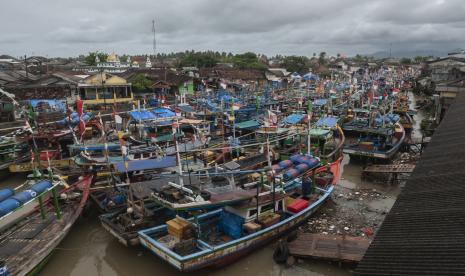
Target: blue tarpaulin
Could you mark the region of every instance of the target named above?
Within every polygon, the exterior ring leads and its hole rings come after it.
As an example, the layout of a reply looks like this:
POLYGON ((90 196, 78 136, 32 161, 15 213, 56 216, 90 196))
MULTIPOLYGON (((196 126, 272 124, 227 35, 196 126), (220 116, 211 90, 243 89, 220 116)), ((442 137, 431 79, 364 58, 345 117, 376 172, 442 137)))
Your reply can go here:
POLYGON ((152 111, 157 117, 158 118, 162 118, 175 117, 176 115, 177 114, 169 109, 165 108, 157 108, 152 111))
MULTIPOLYGON (((176 166, 176 158, 171 156, 166 156, 166 157, 154 159, 128 161, 128 167, 127 171, 129 172, 134 171, 145 170, 156 169, 167 168, 176 166)), ((125 167, 124 162, 119 163, 115 164, 115 169, 120 173, 126 172, 126 168, 125 167)))
POLYGON ((151 112, 146 110, 142 110, 140 111, 130 111, 129 113, 131 117, 132 120, 138 121, 142 121, 156 119, 156 115, 151 112))
POLYGON ((299 123, 304 117, 304 115, 302 114, 291 114, 284 119, 283 123, 286 124, 293 125, 299 123))
POLYGON ((165 118, 175 117, 176 113, 168 109, 164 108, 156 108, 152 111, 148 110, 144 110, 138 111, 139 110, 130 111, 129 113, 131 117, 132 120, 137 121, 145 121, 158 119, 165 118))
POLYGON ((316 106, 322 106, 326 105, 327 101, 327 99, 316 99, 313 101, 313 105, 316 106))
POLYGON ((338 118, 334 117, 323 117, 318 120, 316 124, 317 127, 326 127, 330 128, 335 127, 338 121, 338 118))

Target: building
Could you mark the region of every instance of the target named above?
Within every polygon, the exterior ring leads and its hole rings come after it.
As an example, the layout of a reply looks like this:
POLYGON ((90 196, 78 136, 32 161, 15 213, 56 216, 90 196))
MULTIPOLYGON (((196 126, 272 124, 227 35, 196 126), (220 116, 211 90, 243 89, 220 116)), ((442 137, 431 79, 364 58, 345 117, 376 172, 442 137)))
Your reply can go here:
POLYGON ((119 104, 132 104, 133 96, 131 83, 127 82, 125 78, 103 72, 100 72, 87 77, 78 82, 77 86, 79 99, 83 100, 86 107, 92 106, 91 109, 102 106, 106 109, 106 105, 119 104))
POLYGON ((458 93, 465 93, 465 54, 461 53, 454 53, 449 56, 432 61, 428 63, 429 68, 431 72, 431 81, 435 88, 435 92, 440 96, 441 112, 442 115, 448 109, 451 103, 458 93))

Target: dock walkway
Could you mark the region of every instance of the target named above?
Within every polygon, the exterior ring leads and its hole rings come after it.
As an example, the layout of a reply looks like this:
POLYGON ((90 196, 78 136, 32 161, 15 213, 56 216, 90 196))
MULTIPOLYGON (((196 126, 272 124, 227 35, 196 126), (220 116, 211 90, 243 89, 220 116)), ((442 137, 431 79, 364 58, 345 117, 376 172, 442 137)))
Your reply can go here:
POLYGON ((307 233, 302 233, 293 241, 288 244, 289 252, 290 255, 302 258, 314 258, 346 262, 359 262, 362 258, 370 243, 370 240, 364 238, 338 235, 339 236, 307 233))
POLYGON ((410 173, 414 171, 415 165, 413 164, 397 164, 393 165, 370 165, 363 169, 363 173, 410 173))

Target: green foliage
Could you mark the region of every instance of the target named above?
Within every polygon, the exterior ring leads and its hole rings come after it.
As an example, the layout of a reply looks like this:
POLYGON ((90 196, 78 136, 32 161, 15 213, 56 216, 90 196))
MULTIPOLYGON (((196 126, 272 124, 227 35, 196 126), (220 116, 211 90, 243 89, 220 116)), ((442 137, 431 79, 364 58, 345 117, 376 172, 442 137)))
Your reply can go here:
POLYGON ((318 58, 320 64, 322 65, 326 64, 326 52, 320 52, 319 56, 319 60, 318 58))
POLYGON ((153 84, 153 81, 143 74, 136 74, 132 80, 132 84, 133 88, 137 91, 148 89, 150 89, 153 84))
POLYGON ((415 63, 420 63, 428 61, 428 59, 433 58, 430 56, 415 56, 417 57, 413 57, 415 58, 413 59, 415 63))
POLYGON ((401 58, 400 60, 400 64, 408 65, 412 63, 412 60, 409 58, 401 58))
POLYGON ((221 54, 216 54, 212 52, 190 52, 180 59, 179 65, 180 67, 184 67, 193 66, 201 68, 210 67, 214 67, 220 60, 221 54))
POLYGON ((89 53, 85 58, 85 62, 87 65, 94 66, 96 65, 96 57, 98 56, 100 61, 106 61, 108 54, 101 52, 89 52, 89 53))
POLYGON ((282 64, 284 68, 291 72, 297 72, 300 74, 307 73, 310 66, 308 58, 304 56, 288 56, 286 57, 285 57, 282 64))
POLYGON ((232 59, 234 66, 235 67, 241 69, 258 69, 262 70, 266 69, 267 66, 261 62, 256 54, 251 52, 247 52, 243 54, 239 54, 235 55, 232 59))

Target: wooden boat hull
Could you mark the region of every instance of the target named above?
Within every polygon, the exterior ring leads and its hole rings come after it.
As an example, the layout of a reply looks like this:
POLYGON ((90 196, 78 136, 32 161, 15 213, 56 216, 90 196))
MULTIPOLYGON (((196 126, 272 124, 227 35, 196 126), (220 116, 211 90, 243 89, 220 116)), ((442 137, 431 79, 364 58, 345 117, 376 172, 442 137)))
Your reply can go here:
MULTIPOLYGON (((147 248, 153 253, 169 263, 179 270, 184 272, 197 270, 210 267, 219 267, 230 263, 277 238, 294 230, 306 221, 313 214, 317 211, 330 196, 334 189, 334 186, 330 186, 321 197, 299 213, 288 218, 274 225, 239 239, 217 246, 202 251, 188 256, 180 256, 175 253, 164 250, 164 246, 151 237, 154 233, 163 231, 167 228, 160 227, 139 231, 139 238, 142 245, 147 248)), ((342 158, 337 161, 334 171, 339 172, 339 168, 342 158)), ((339 179, 339 174, 336 174, 333 183, 339 179)), ((218 210, 213 212, 220 212, 223 210, 218 210)))
MULTIPOLYGON (((31 162, 23 162, 25 163, 13 164, 8 167, 10 172, 16 173, 17 172, 25 172, 32 171, 33 169, 31 162)), ((56 168, 66 168, 71 167, 75 164, 74 163, 73 159, 63 159, 59 160, 50 160, 50 163, 51 167, 56 168)), ((40 169, 46 169, 49 165, 47 161, 44 161, 40 160, 40 162, 36 162, 36 166, 40 169)))
POLYGON ((12 275, 17 275, 21 276, 33 273, 37 273, 44 264, 45 260, 50 256, 55 248, 65 237, 75 222, 79 217, 87 201, 92 177, 88 175, 73 186, 82 191, 82 193, 79 201, 67 206, 67 208, 63 210, 61 219, 56 219, 52 208, 46 212, 48 219, 44 220, 40 217, 40 213, 37 209, 35 214, 25 221, 23 225, 18 225, 2 234, 0 248, 0 259, 5 261, 8 271, 12 275), (44 226, 37 226, 37 233, 33 233, 34 239, 29 239, 23 235, 30 235, 31 230, 28 228, 42 224, 44 226), (11 246, 13 252, 9 252, 7 248, 11 246), (1 251, 6 249, 6 253, 1 251))
POLYGON ((179 270, 185 272, 198 270, 203 268, 224 266, 228 264, 279 237, 294 230, 308 219, 329 197, 334 187, 330 187, 329 193, 310 206, 309 210, 305 210, 295 217, 291 217, 292 220, 277 224, 273 227, 258 232, 231 244, 227 243, 214 250, 209 253, 189 259, 183 260, 182 256, 171 256, 161 249, 156 245, 162 246, 146 234, 150 234, 149 230, 139 232, 140 243, 144 246, 179 270))

